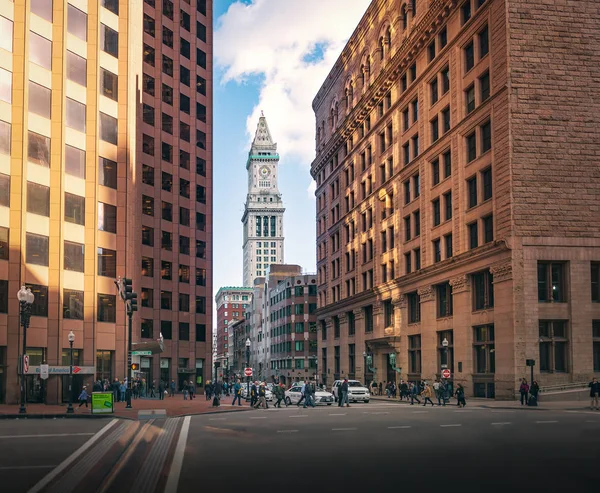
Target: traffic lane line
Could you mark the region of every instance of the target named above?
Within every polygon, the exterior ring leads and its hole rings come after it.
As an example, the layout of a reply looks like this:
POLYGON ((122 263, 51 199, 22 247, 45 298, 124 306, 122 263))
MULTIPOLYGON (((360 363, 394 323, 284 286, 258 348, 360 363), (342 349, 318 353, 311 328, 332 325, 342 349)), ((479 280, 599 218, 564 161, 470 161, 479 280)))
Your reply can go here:
POLYGON ((329 416, 345 416, 348 414, 346 413, 330 413, 329 416))
POLYGON ((408 429, 412 427, 413 426, 407 425, 403 425, 401 426, 389 426, 388 429, 408 429))
POLYGON ((57 467, 57 463, 53 465, 39 465, 17 466, 0 466, 0 471, 26 470, 37 469, 51 469, 57 467))
POLYGON ((537 421, 534 423, 539 424, 547 424, 558 423, 558 421, 556 420, 547 420, 543 421, 537 421))
POLYGON ((494 426, 510 425, 513 423, 509 422, 494 422, 490 424, 494 426))
POLYGON ((293 430, 277 430, 277 433, 296 433, 300 430, 295 429, 293 430))
POLYGON ((0 440, 5 439, 15 439, 36 438, 50 438, 65 437, 88 436, 92 436, 96 433, 62 433, 60 434, 51 434, 29 435, 0 435, 0 440))
POLYGON ((331 431, 354 431, 358 429, 355 427, 349 427, 347 428, 332 428, 331 431))
POLYGON ((183 423, 176 446, 175 451, 169 472, 165 488, 164 493, 176 493, 178 489, 181 472, 188 438, 191 419, 191 416, 186 416, 183 423))
POLYGON ((441 424, 440 427, 460 427, 463 425, 461 424, 441 424))

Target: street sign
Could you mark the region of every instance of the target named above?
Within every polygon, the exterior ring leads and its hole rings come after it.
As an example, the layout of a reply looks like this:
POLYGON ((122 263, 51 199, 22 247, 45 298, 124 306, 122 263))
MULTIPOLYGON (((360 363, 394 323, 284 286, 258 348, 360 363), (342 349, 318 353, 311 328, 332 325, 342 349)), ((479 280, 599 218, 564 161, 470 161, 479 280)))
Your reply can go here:
POLYGON ((29 357, 28 355, 24 355, 23 358, 23 373, 27 374, 29 370, 29 357))
POLYGON ((44 380, 48 379, 49 373, 49 365, 47 364, 41 364, 40 367, 40 378, 44 380))
POLYGON ((244 371, 244 375, 247 377, 252 377, 253 373, 253 372, 252 368, 245 368, 244 371))
POLYGON ((449 369, 446 369, 442 370, 442 377, 446 379, 449 379, 451 377, 451 373, 449 369))
POLYGON ((132 355, 135 356, 150 356, 152 355, 152 351, 138 350, 140 351, 132 351, 132 355))

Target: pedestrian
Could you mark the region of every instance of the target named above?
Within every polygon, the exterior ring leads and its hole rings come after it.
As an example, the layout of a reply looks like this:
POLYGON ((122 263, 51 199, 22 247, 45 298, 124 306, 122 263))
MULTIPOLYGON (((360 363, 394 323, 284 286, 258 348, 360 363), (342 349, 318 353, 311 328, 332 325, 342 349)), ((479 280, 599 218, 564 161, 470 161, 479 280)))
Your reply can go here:
MULTIPOLYGON (((346 407, 350 407, 349 402, 349 385, 348 380, 346 377, 340 388, 341 392, 341 407, 343 407, 345 403, 346 407)), ((382 384, 380 382, 379 386, 379 390, 381 393, 381 386, 382 384)))
POLYGON ((462 407, 464 408, 466 405, 465 394, 464 387, 460 384, 458 384, 457 387, 455 394, 457 399, 457 404, 459 408, 462 407))
POLYGON ((298 402, 296 407, 300 407, 300 404, 304 402, 306 399, 306 382, 302 384, 301 391, 301 398, 298 402))
POLYGON ((411 383, 410 386, 410 398, 411 400, 410 405, 414 405, 414 401, 416 400, 418 404, 421 404, 421 402, 418 397, 419 397, 419 387, 418 383, 411 383))
POLYGON ((188 388, 190 399, 191 400, 193 400, 195 397, 195 386, 193 380, 190 380, 188 383, 188 388))
POLYGON ((275 386, 274 390, 276 393, 277 401, 275 405, 275 407, 277 407, 281 408, 281 402, 283 401, 286 407, 288 407, 288 404, 286 399, 285 398, 285 387, 283 383, 280 384, 275 386))
POLYGON ((526 379, 524 378, 523 378, 519 388, 520 396, 520 401, 522 406, 528 404, 528 400, 529 386, 526 379))
POLYGON ((153 380, 150 387, 150 398, 156 398, 156 393, 155 391, 156 387, 155 380, 153 380))
POLYGON ((377 384, 375 380, 373 380, 371 386, 372 393, 375 397, 377 394, 377 388, 378 388, 377 384))
POLYGON ((383 394, 383 389, 382 382, 379 382, 379 384, 378 391, 380 396, 384 395, 383 394))
POLYGON ((312 398, 313 392, 313 388, 310 382, 309 381, 306 385, 305 390, 305 399, 304 406, 302 407, 306 408, 308 406, 312 406, 314 409, 315 405, 312 398))
POLYGON ((423 406, 426 406, 428 402, 431 403, 432 407, 435 405, 431 399, 432 395, 432 390, 430 386, 427 382, 425 382, 424 389, 422 395, 424 398, 424 402, 423 406))
POLYGON ((120 401, 123 402, 125 401, 126 391, 126 386, 124 382, 121 382, 120 385, 119 389, 120 397, 120 401))
POLYGON ((239 406, 241 406, 241 383, 239 379, 238 379, 234 385, 234 399, 231 405, 235 405, 237 399, 238 405, 239 406))
POLYGON ((538 385, 537 381, 534 380, 531 385, 530 389, 529 390, 530 395, 529 404, 531 406, 537 406, 538 404, 539 385, 538 385))
POLYGON ((98 380, 94 383, 93 388, 93 392, 102 392, 104 389, 103 385, 101 380, 98 380))
POLYGON ((184 381, 183 384, 182 388, 184 400, 187 400, 188 398, 188 390, 187 381, 184 381))
POLYGON ((253 407, 255 406, 258 400, 258 390, 257 386, 258 382, 256 380, 254 383, 253 381, 250 391, 250 406, 253 407))
POLYGON ((119 399, 120 387, 120 382, 118 378, 115 378, 112 384, 111 385, 111 389, 113 393, 113 401, 118 403, 119 399))
POLYGON ((266 389, 265 384, 266 383, 262 382, 261 383, 258 390, 258 401, 256 405, 255 406, 256 409, 259 409, 262 405, 266 409, 268 409, 268 404, 266 400, 266 389))
POLYGON ((403 380, 401 380, 400 389, 400 400, 402 400, 404 396, 405 398, 406 396, 407 402, 409 399, 409 388, 407 383, 403 380))
POLYGON ((590 389, 591 406, 590 407, 593 411, 594 409, 598 410, 600 409, 599 405, 600 385, 595 376, 588 385, 590 389))
POLYGON ((173 379, 170 384, 170 397, 173 397, 175 393, 176 387, 175 381, 173 379))
POLYGON ((442 400, 445 407, 445 402, 443 392, 443 383, 439 380, 436 379, 433 385, 433 390, 436 396, 438 402, 438 406, 442 406, 442 400))
POLYGON ((88 408, 88 400, 89 396, 86 389, 86 386, 83 386, 83 388, 78 398, 80 404, 79 404, 78 408, 81 408, 85 403, 86 408, 88 408))

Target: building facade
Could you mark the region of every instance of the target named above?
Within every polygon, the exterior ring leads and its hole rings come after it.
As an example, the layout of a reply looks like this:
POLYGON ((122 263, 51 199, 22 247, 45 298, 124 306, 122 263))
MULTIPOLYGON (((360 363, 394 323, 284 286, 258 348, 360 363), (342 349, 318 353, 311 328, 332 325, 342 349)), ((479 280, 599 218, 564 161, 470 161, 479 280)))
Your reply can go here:
POLYGON ((222 379, 227 378, 229 370, 233 361, 233 355, 232 332, 228 329, 233 323, 243 319, 245 312, 252 301, 252 296, 253 292, 252 288, 240 287, 222 287, 218 291, 215 297, 217 314, 216 335, 216 357, 214 361, 216 378, 222 379))
POLYGON ((248 192, 242 219, 243 227, 243 282, 245 287, 253 287, 255 278, 265 276, 270 264, 282 264, 284 260, 284 246, 283 215, 285 211, 283 205, 282 196, 278 188, 278 168, 279 156, 277 152, 277 145, 273 140, 265 117, 261 113, 246 165, 248 176, 248 192))
POLYGON ((316 119, 316 156, 310 171, 317 184, 318 339, 322 378, 350 376, 368 381, 431 380, 448 368, 454 383, 464 385, 469 396, 512 398, 521 378, 530 376, 526 360, 535 360, 534 375, 541 386, 581 382, 600 372, 600 227, 597 155, 600 150, 597 71, 585 68, 600 61, 599 47, 584 32, 599 33, 597 1, 579 1, 577 12, 562 4, 550 13, 541 0, 373 0, 313 102, 316 119))
POLYGON ((149 380, 186 378, 203 383, 205 367, 211 368, 210 342, 206 342, 207 327, 211 327, 212 213, 212 2, 204 0, 165 2, 108 0, 72 0, 67 3, 49 0, 0 1, 2 98, 0 166, 0 402, 15 403, 19 400, 18 362, 23 351, 17 292, 22 284, 31 287, 35 296, 26 349, 30 364, 27 380, 27 401, 53 403, 68 401, 67 377, 70 353, 67 335, 74 332, 74 364, 79 367, 74 392, 93 379, 123 379, 126 374, 126 317, 124 305, 118 298, 114 282, 117 277, 132 277, 134 290, 139 293, 140 307, 133 320, 133 342, 164 338, 164 353, 140 360, 141 376, 149 380), (50 377, 44 381, 37 376, 41 363, 50 365, 50 377), (192 127, 196 133, 196 145, 192 144, 192 127))

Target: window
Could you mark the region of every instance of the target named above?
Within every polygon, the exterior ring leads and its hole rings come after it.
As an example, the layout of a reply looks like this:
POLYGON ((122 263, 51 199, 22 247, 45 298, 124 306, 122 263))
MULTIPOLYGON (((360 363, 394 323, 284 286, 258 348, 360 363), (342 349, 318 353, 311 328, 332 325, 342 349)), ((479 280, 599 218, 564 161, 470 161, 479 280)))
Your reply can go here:
POLYGON ((471 0, 466 0, 466 2, 462 5, 461 10, 461 20, 462 24, 464 24, 469 21, 472 15, 471 4, 471 0))
MULTIPOLYGON (((51 118, 51 90, 45 87, 30 81, 29 82, 29 96, 28 107, 30 112, 37 114, 46 118, 51 118)), ((0 69, 0 78, 3 82, 5 78, 4 75, 7 74, 9 83, 10 84, 12 77, 11 73, 0 69)), ((9 84, 7 91, 8 100, 5 96, 1 98, 10 104, 11 88, 9 84)), ((4 87, 1 92, 4 94, 4 87)))
POLYGON ((202 158, 198 157, 196 157, 196 173, 200 175, 201 176, 206 176, 206 160, 202 158))
MULTIPOLYGON (((196 187, 196 201, 200 203, 205 204, 206 202, 206 189, 204 186, 198 185, 196 187)), ((266 232, 266 228, 265 226, 265 230, 266 232)))
POLYGON ((449 131, 451 127, 451 122, 450 109, 451 108, 447 107, 442 111, 442 131, 444 134, 448 132, 449 131))
POLYGON ((116 295, 98 294, 97 301, 97 308, 98 312, 97 317, 97 321, 102 322, 115 323, 116 319, 116 295))
POLYGON ((168 163, 172 163, 173 159, 173 146, 165 142, 161 142, 161 154, 162 160, 168 162, 168 163))
POLYGON ((408 216, 404 218, 405 241, 405 242, 410 240, 411 238, 411 225, 410 216, 408 216))
POLYGON ((206 242, 202 240, 196 240, 196 257, 199 258, 205 258, 206 256, 206 242))
POLYGON ((453 330, 445 330, 437 333, 437 341, 438 363, 440 369, 445 368, 449 368, 454 373, 454 365, 453 342, 453 330), (444 346, 444 341, 446 342, 446 346, 444 346))
MULTIPOLYGON (((187 152, 180 149, 179 154, 179 164, 182 169, 190 170, 190 154, 187 152)), ((184 122, 180 122, 181 125, 184 122)))
POLYGON ((179 250, 180 254, 187 255, 191 254, 190 253, 190 241, 189 237, 179 235, 179 250))
POLYGON ((415 81, 417 77, 417 70, 416 61, 409 69, 410 77, 410 81, 411 83, 415 81))
POLYGON ((428 62, 430 62, 435 58, 436 54, 436 47, 435 40, 433 40, 428 46, 428 62))
POLYGON ((591 294, 593 302, 600 302, 600 263, 596 262, 591 262, 591 294))
POLYGON ((206 95, 206 79, 198 75, 196 77, 196 89, 198 93, 202 95, 206 95))
POLYGON ((492 196, 492 172, 491 167, 486 169, 481 173, 483 184, 483 201, 489 200, 492 196))
POLYGON ((171 135, 173 134, 173 117, 165 113, 162 113, 161 118, 161 129, 165 132, 171 135))
POLYGON ((86 105, 72 99, 68 98, 66 100, 66 126, 68 127, 84 133, 86 130, 86 105))
POLYGON ((445 194, 444 195, 444 202, 445 216, 445 220, 448 220, 452 218, 452 194, 453 193, 449 192, 445 194))
POLYGON ((180 26, 182 27, 189 32, 191 29, 191 19, 190 14, 189 14, 182 9, 180 9, 180 26))
POLYGON ((206 225, 206 215, 203 213, 196 212, 196 229, 200 231, 205 231, 206 225))
POLYGON ((413 374, 417 374, 421 373, 421 335, 413 335, 408 337, 408 342, 409 368, 409 372, 413 374))
POLYGON ((30 31, 29 48, 29 59, 31 62, 44 68, 50 70, 52 69, 52 42, 49 40, 37 34, 30 31))
POLYGON ((86 163, 86 155, 85 151, 66 145, 65 148, 65 170, 66 174, 80 178, 85 179, 86 163))
MULTIPOLYGON (((185 322, 179 322, 179 340, 184 341, 189 341, 189 327, 190 327, 189 323, 185 322)), ((189 311, 189 307, 188 305, 188 310, 183 310, 185 311, 189 311)), ((189 306, 189 302, 188 300, 188 304, 189 306)), ((189 295, 188 298, 189 300, 189 295)))
POLYGON ((471 162, 476 159, 477 155, 476 138, 476 133, 474 132, 472 133, 466 137, 467 153, 467 162, 471 162))
POLYGON ((407 107, 402 113, 403 123, 403 127, 404 131, 406 131, 410 128, 409 111, 407 107))
POLYGON ((543 302, 566 302, 566 264, 558 262, 538 262, 537 271, 538 269, 538 301, 543 302))
POLYGON ((196 53, 197 65, 202 68, 206 69, 207 65, 206 64, 207 57, 206 59, 206 53, 198 48, 196 49, 197 55, 196 53))
POLYGON ((568 372, 568 346, 567 321, 561 320, 539 320, 539 337, 540 369, 541 372, 568 372))
POLYGON ((67 50, 66 55, 66 61, 67 79, 85 87, 87 84, 87 60, 84 58, 79 56, 67 50))
POLYGON ((142 319, 141 322, 141 338, 146 339, 153 339, 153 320, 151 319, 142 319))
MULTIPOLYGON (((27 212, 47 217, 49 217, 50 201, 50 188, 48 187, 31 182, 27 182, 27 212)), ((9 206, 9 201, 10 195, 9 190, 10 178, 6 175, 0 175, 0 178, 6 176, 6 194, 2 193, 1 205, 9 206), (3 202, 5 198, 7 202, 3 202)), ((5 192, 3 188, 1 192, 5 192)))
POLYGON ((117 134, 118 124, 117 119, 103 113, 100 113, 100 139, 107 142, 112 144, 117 145, 117 134))
POLYGON ((206 122, 206 106, 197 102, 196 105, 196 117, 199 121, 204 122, 206 122))
POLYGON ((413 154, 413 159, 416 159, 418 156, 420 151, 419 148, 419 136, 417 133, 416 135, 412 137, 411 142, 412 140, 413 154))
POLYGON ((440 48, 440 50, 444 48, 447 45, 448 41, 447 32, 447 28, 445 25, 440 31, 438 35, 438 39, 440 48))
POLYGON ((142 244, 148 246, 154 246, 154 228, 153 228, 146 226, 142 226, 142 244))
POLYGON ((488 243, 493 241, 494 237, 493 230, 493 215, 490 215, 483 218, 484 238, 484 243, 488 243))
POLYGON ((144 62, 148 64, 153 67, 155 66, 155 49, 152 47, 146 44, 144 44, 143 58, 144 62))
POLYGON ((50 151, 50 138, 28 131, 28 161, 45 167, 49 167, 50 151))
POLYGON ((161 291, 160 294, 160 308, 166 310, 171 310, 172 308, 172 292, 168 291, 161 291))
POLYGON ((475 86, 471 85, 465 92, 466 109, 466 113, 468 114, 472 112, 475 108, 475 86))
POLYGON ((412 102, 411 107, 412 105, 412 117, 413 115, 412 122, 414 123, 418 121, 419 115, 419 110, 418 99, 416 99, 412 102))
POLYGON ((443 154, 444 172, 444 178, 449 178, 447 177, 451 176, 452 168, 451 155, 451 151, 449 150, 443 154))
POLYGON ((477 192, 477 180, 476 176, 474 176, 467 181, 468 197, 468 207, 471 208, 477 205, 478 201, 477 192))
POLYGON ((164 201, 162 201, 162 219, 168 221, 172 221, 173 214, 172 213, 172 204, 164 201))
POLYGON ((167 47, 172 48, 173 48, 173 42, 174 44, 173 35, 173 31, 163 25, 162 30, 162 41, 167 47))
POLYGON ((162 0, 162 3, 163 15, 172 20, 173 20, 174 11, 173 2, 169 0, 162 0))
POLYGON ((420 295, 416 292, 411 293, 407 294, 408 309, 408 313, 409 323, 419 323, 421 320, 420 295))
POLYGON ((146 14, 144 14, 143 18, 144 32, 149 35, 153 37, 155 37, 155 19, 150 16, 146 14))
POLYGON ((474 66, 474 45, 472 41, 464 47, 465 67, 465 72, 467 72, 471 70, 474 66))
POLYGON ((205 314, 206 312, 206 297, 196 296, 196 313, 199 314, 205 314))
POLYGON ((438 226, 441 222, 441 220, 440 199, 438 198, 432 201, 433 219, 433 227, 438 226))
POLYGON ((479 57, 480 59, 486 56, 489 52, 489 30, 487 24, 479 33, 479 57))
POLYGON ((9 260, 9 229, 4 227, 0 227, 0 260, 9 260))
POLYGON ((68 3, 68 10, 67 29, 68 33, 72 34, 77 37, 84 41, 87 41, 87 14, 78 9, 72 5, 68 3))
POLYGON ((98 230, 112 233, 116 233, 117 214, 117 207, 112 205, 98 202, 98 230))
POLYGON ((475 222, 468 225, 469 245, 469 249, 473 249, 478 247, 478 226, 477 222, 475 222))
POLYGON ((64 269, 66 270, 78 272, 84 272, 84 260, 85 246, 82 244, 72 242, 64 241, 64 269))
POLYGON ((189 60, 191 57, 191 47, 190 42, 184 39, 185 38, 180 38, 180 53, 181 55, 189 60))
POLYGON ((186 208, 180 206, 179 209, 179 223, 184 226, 189 226, 190 224, 190 210, 186 208))
POLYGON ((480 126, 481 134, 481 140, 482 148, 481 150, 482 154, 490 150, 491 148, 492 137, 491 134, 491 122, 489 121, 480 126))
POLYGON ((205 342, 206 340, 206 325, 204 324, 196 324, 196 341, 199 342, 205 342))
POLYGON ((102 0, 101 5, 105 8, 111 12, 118 16, 119 14, 119 4, 118 0, 102 0))
POLYGON ((420 229, 421 224, 420 219, 420 210, 418 210, 413 213, 414 221, 414 231, 415 237, 421 236, 420 235, 420 229))
POLYGON ((453 305, 452 290, 451 286, 449 282, 445 282, 436 286, 437 312, 437 317, 439 318, 451 316, 453 315, 453 305))
POLYGON ((182 65, 180 65, 180 82, 185 85, 185 86, 190 87, 190 70, 186 67, 182 65))
POLYGON ((155 145, 154 138, 145 134, 143 134, 142 148, 144 153, 150 155, 150 156, 154 156, 155 152, 155 145))
POLYGON ((162 230, 161 237, 161 248, 164 249, 168 251, 172 251, 173 239, 173 234, 169 232, 163 231, 162 230))
POLYGON ((98 257, 98 275, 101 276, 116 278, 116 267, 117 263, 116 258, 116 251, 103 248, 99 247, 97 251, 98 257))
POLYGON ((206 284, 207 274, 206 269, 196 268, 196 285, 199 286, 206 286, 206 284))
POLYGON ((101 23, 100 36, 100 45, 103 51, 117 58, 118 58, 118 32, 101 23))
POLYGON ((431 129, 431 133, 432 143, 435 143, 439 138, 439 120, 437 116, 430 122, 431 129))
POLYGON ((155 183, 155 178, 154 180, 155 173, 155 169, 152 167, 147 165, 143 165, 142 168, 142 183, 146 184, 153 187, 155 183))
POLYGON ((10 20, 0 15, 0 48, 5 50, 9 52, 13 52, 13 22, 10 20))
POLYGON ((494 325, 485 325, 483 326, 477 326, 473 328, 474 334, 473 339, 474 361, 474 371, 478 374, 491 374, 495 373, 495 355, 494 332, 494 325))
POLYGON ((181 111, 189 115, 191 110, 190 99, 189 97, 183 94, 180 94, 180 111, 181 111))
POLYGON ((190 298, 189 294, 180 293, 178 299, 178 308, 180 312, 189 312, 190 310, 190 298))
POLYGON ((445 240, 446 254, 446 258, 451 258, 453 255, 452 234, 449 234, 444 236, 445 240))
POLYGON ((99 184, 117 190, 117 163, 113 161, 106 158, 100 157, 99 160, 99 184))
MULTIPOLYGON (((118 76, 115 74, 101 67, 100 70, 101 94, 115 101, 119 100, 118 99, 118 76)), ((153 85, 152 86, 152 93, 154 92, 153 85)))
POLYGON ((449 91, 450 87, 450 76, 449 74, 450 70, 448 66, 446 66, 441 72, 442 90, 442 94, 446 94, 449 91))
POLYGON ((48 317, 48 287, 45 286, 26 283, 25 286, 31 289, 35 297, 35 301, 31 308, 31 315, 33 316, 48 317))
POLYGON ((480 77, 479 76, 480 99, 481 103, 486 100, 490 97, 490 79, 489 72, 487 72, 480 77))
POLYGON ((66 289, 63 289, 63 319, 80 320, 84 320, 84 292, 66 289))
POLYGON ((153 274, 153 259, 148 257, 142 257, 142 268, 141 266, 142 272, 142 276, 150 277, 154 277, 153 274))
MULTIPOLYGON (((85 197, 65 192, 64 217, 65 222, 85 226, 85 197)), ((116 215, 116 208, 115 213, 116 215)))
POLYGON ((173 77, 173 60, 169 57, 163 54, 162 57, 162 72, 171 77, 173 77))
POLYGON ((473 294, 473 311, 488 309, 494 307, 494 296, 493 275, 488 271, 484 271, 472 274, 473 294))
POLYGON ((144 307, 153 308, 153 289, 146 288, 142 288, 141 291, 141 306, 144 307))
POLYGON ((373 332, 373 307, 370 305, 363 308, 363 311, 365 323, 365 333, 369 333, 373 332))
POLYGON ((164 339, 168 340, 172 340, 172 322, 170 321, 161 321, 160 330, 161 334, 162 334, 164 339))
POLYGON ((143 74, 143 91, 150 95, 154 96, 155 94, 155 79, 147 74, 143 74))
POLYGON ((433 79, 430 84, 430 89, 431 105, 433 105, 438 101, 439 95, 438 80, 437 76, 433 79))

